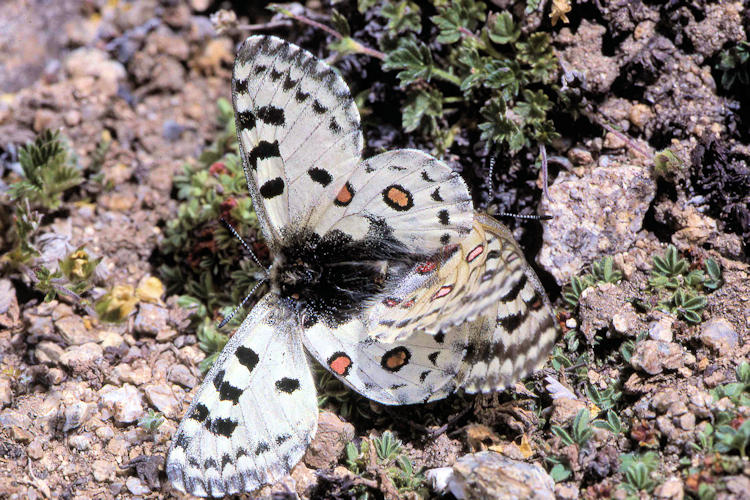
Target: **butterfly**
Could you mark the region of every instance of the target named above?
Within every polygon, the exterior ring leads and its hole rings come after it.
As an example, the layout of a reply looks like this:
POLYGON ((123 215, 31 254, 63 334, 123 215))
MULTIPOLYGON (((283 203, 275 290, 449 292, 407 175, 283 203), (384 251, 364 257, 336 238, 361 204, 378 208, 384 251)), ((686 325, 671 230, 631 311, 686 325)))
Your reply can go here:
POLYGON ((251 36, 241 46, 233 69, 232 90, 239 147, 250 195, 273 260, 269 273, 270 291, 256 304, 215 361, 178 428, 166 461, 167 476, 176 488, 201 497, 252 491, 283 478, 301 459, 317 430, 318 405, 309 359, 314 358, 350 388, 384 405, 403 405, 438 400, 460 389, 470 393, 500 391, 537 368, 546 359, 556 338, 556 323, 548 298, 507 228, 490 217, 474 211, 466 184, 448 165, 423 152, 411 149, 389 151, 364 160, 360 116, 346 83, 327 65, 302 48, 272 36, 251 36))

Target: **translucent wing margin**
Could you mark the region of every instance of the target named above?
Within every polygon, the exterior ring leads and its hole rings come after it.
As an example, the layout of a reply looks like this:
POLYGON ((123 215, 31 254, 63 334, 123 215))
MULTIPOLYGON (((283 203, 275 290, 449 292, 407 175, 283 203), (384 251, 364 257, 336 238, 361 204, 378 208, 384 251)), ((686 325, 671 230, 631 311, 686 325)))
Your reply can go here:
POLYGON ((219 356, 206 377, 176 432, 166 463, 167 476, 177 489, 199 496, 219 496, 250 491, 283 478, 302 457, 316 430, 318 413, 316 393, 305 353, 296 328, 296 321, 285 317, 287 313, 279 307, 276 296, 266 295, 253 309, 219 356))
POLYGON ((284 227, 293 222, 295 226, 306 225, 312 208, 324 200, 330 204, 348 176, 360 161, 363 142, 358 111, 346 84, 330 67, 300 47, 272 36, 250 36, 241 46, 234 66, 232 90, 239 144, 249 188, 267 240, 273 245, 278 242, 284 227))

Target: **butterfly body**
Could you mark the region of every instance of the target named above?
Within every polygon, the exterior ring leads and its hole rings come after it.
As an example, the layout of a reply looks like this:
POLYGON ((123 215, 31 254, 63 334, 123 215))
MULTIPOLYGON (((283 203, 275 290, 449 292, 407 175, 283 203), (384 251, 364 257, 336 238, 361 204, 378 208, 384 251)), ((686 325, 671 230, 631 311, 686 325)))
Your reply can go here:
POLYGON ((466 184, 444 163, 418 150, 394 150, 363 160, 359 114, 346 85, 332 69, 305 50, 272 36, 251 36, 239 50, 233 76, 233 100, 240 153, 256 213, 273 258, 269 293, 257 303, 214 363, 176 432, 166 465, 167 475, 176 488, 200 496, 216 496, 252 490, 281 479, 302 457, 317 428, 317 399, 308 360, 311 356, 352 389, 382 404, 413 404, 442 399, 460 388, 470 393, 501 390, 537 368, 551 350, 557 332, 553 313, 543 290, 508 230, 490 217, 474 211, 466 184))

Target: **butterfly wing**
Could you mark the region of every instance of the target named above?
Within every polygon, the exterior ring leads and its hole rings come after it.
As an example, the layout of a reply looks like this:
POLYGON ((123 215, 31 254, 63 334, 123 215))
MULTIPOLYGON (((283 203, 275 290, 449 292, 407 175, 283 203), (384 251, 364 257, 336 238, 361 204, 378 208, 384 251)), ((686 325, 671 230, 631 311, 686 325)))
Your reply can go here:
POLYGON ((284 477, 301 458, 316 431, 318 408, 315 388, 296 324, 289 311, 280 307, 277 296, 268 294, 256 305, 223 350, 207 375, 176 433, 166 463, 167 476, 177 489, 199 496, 219 496, 254 490, 265 484, 274 482, 284 477))
POLYGON ((363 141, 358 111, 346 84, 330 67, 300 47, 272 36, 251 36, 245 40, 238 53, 233 71, 232 90, 239 145, 249 189, 266 238, 272 246, 279 241, 284 228, 293 223, 295 227, 309 225, 308 218, 321 199, 331 203, 345 181, 345 177, 352 172, 360 161, 363 141))
MULTIPOLYGON (((475 327, 469 339, 461 373, 462 379, 457 383, 468 392, 491 392, 508 387, 543 365, 552 349, 558 333, 556 318, 545 292, 538 278, 525 260, 510 231, 503 225, 486 215, 478 215, 477 220, 484 235, 484 245, 487 257, 477 280, 466 280, 476 285, 467 288, 465 295, 453 299, 472 305, 475 327)), ((471 242, 466 248, 472 248, 462 260, 466 261, 479 250, 471 242)))
POLYGON ((448 335, 440 338, 417 331, 400 342, 384 342, 370 336, 364 323, 360 320, 354 320, 337 328, 331 328, 318 324, 306 330, 303 338, 307 350, 324 366, 347 385, 364 396, 384 404, 395 405, 422 403, 443 398, 455 389, 457 380, 462 380, 462 362, 469 338, 469 324, 454 328, 448 335))
POLYGON ((326 205, 314 227, 319 234, 339 230, 358 240, 365 238, 367 230, 374 224, 384 228, 384 232, 414 253, 429 254, 448 244, 457 242, 467 235, 472 226, 473 210, 470 194, 461 177, 446 164, 419 150, 402 149, 379 154, 361 163, 351 173, 331 204, 326 205))

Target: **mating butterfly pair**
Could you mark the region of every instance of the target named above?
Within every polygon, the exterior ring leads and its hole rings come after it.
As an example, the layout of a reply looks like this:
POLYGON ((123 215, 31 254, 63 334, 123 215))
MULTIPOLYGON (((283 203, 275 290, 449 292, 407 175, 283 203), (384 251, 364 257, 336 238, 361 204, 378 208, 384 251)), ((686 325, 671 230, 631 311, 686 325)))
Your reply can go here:
POLYGON ((176 488, 200 496, 216 496, 252 490, 281 479, 294 467, 315 435, 318 415, 317 398, 306 352, 356 391, 373 400, 389 405, 422 403, 443 398, 460 388, 471 393, 501 390, 534 370, 547 357, 557 334, 550 303, 507 228, 489 217, 475 212, 465 182, 444 163, 418 150, 395 150, 362 160, 363 141, 358 110, 345 83, 331 68, 300 47, 271 36, 252 36, 243 43, 234 65, 233 96, 238 139, 249 190, 264 236, 274 259, 270 271, 270 292, 257 303, 212 366, 178 429, 167 459, 167 475, 176 488))

